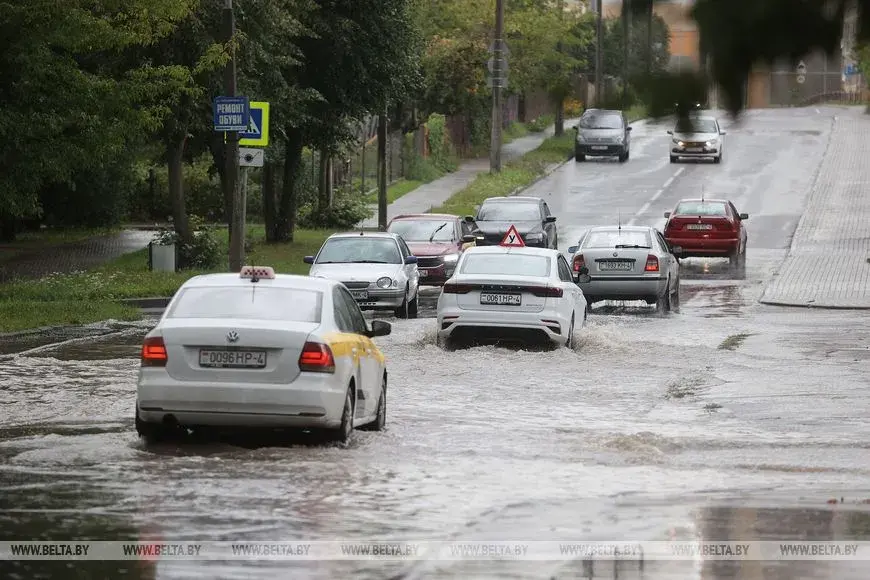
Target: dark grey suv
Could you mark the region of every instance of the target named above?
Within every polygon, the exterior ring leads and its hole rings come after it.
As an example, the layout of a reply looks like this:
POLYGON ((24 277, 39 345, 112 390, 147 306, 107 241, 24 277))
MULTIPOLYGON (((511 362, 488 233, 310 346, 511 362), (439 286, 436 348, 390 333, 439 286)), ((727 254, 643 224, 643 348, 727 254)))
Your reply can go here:
POLYGON ((620 162, 626 162, 630 156, 630 133, 632 129, 622 111, 614 110, 588 109, 582 116, 576 128, 577 132, 575 144, 575 160, 579 162, 585 161, 587 156, 618 157, 620 162))

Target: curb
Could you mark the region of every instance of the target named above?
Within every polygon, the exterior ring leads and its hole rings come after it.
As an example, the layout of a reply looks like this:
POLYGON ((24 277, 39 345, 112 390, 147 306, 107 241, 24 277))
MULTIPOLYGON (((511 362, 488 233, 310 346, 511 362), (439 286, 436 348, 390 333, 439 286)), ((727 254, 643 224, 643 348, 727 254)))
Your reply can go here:
POLYGON ((119 300, 122 304, 133 307, 144 309, 166 308, 172 297, 151 297, 149 298, 132 298, 119 300))
POLYGON ((789 308, 817 309, 822 310, 834 310, 853 311, 870 310, 870 305, 863 306, 855 305, 845 305, 818 303, 801 303, 780 301, 768 300, 758 300, 760 304, 789 308))

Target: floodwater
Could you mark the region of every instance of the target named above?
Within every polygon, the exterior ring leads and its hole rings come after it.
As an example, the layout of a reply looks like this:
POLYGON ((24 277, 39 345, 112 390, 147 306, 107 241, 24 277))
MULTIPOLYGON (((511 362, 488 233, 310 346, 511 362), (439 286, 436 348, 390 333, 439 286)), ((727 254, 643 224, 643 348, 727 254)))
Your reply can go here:
MULTIPOLYGON (((386 432, 358 432, 347 448, 295 436, 272 440, 241 438, 146 447, 134 434, 133 415, 139 343, 153 321, 115 326, 104 336, 76 337, 3 356, 0 366, 0 540, 54 539, 263 541, 376 539, 483 541, 632 541, 704 538, 717 541, 870 539, 870 409, 868 401, 868 313, 770 308, 756 302, 787 249, 787 238, 749 249, 746 273, 737 276, 718 260, 684 260, 681 312, 660 316, 639 305, 597 304, 575 347, 544 352, 481 346, 446 353, 434 344, 436 288, 425 290, 420 320, 392 321, 393 334, 376 340, 386 354, 391 378, 386 432)), ((231 561, 91 562, 0 562, 2 577, 155 578, 444 578, 773 579, 870 578, 870 558, 859 561, 739 562, 596 561, 524 562, 231 561)))

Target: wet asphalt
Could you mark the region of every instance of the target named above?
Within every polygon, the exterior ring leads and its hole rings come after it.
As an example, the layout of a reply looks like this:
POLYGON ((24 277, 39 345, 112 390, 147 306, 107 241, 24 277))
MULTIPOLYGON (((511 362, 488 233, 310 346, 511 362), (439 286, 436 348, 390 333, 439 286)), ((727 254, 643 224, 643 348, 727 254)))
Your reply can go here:
MULTIPOLYGON (((132 425, 139 343, 153 322, 95 327, 96 335, 32 339, 24 353, 1 355, 0 379, 0 539, 176 539, 271 541, 377 538, 472 541, 499 540, 631 541, 704 538, 710 540, 870 540, 870 404, 868 398, 870 327, 867 312, 777 308, 756 303, 786 253, 827 140, 833 108, 751 111, 741 126, 729 123, 723 164, 668 163, 666 125, 638 126, 628 164, 606 160, 567 164, 527 193, 545 197, 558 220, 561 248, 572 245, 587 226, 618 222, 657 225, 680 198, 704 195, 731 197, 739 211, 750 213, 746 275, 736 276, 724 260, 683 260, 681 312, 659 316, 643 305, 604 303, 596 308, 574 349, 534 352, 485 346, 445 353, 434 344, 434 310, 438 289, 424 290, 420 320, 393 321, 393 335, 377 339, 388 358, 391 378, 387 431, 358 434, 347 449, 295 437, 274 440, 235 439, 146 447, 137 438, 132 425)), ((0 577, 156 578, 418 578, 799 579, 870 578, 870 561, 832 562, 574 562, 230 562, 90 563, 0 562, 0 577)), ((0 343, 0 352, 10 353, 15 345, 0 343)))

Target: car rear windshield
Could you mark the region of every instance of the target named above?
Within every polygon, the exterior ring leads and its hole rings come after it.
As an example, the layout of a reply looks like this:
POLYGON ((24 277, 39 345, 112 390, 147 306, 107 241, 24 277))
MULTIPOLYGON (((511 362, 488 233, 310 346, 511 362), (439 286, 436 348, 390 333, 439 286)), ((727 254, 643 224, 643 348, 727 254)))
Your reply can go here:
POLYGON ((401 264, 403 261, 396 242, 392 237, 376 237, 354 236, 352 237, 340 237, 327 240, 321 249, 316 259, 316 264, 341 263, 372 263, 401 264))
POLYGON ((679 204, 674 214, 681 215, 716 216, 727 216, 725 204, 716 202, 685 202, 679 204))
POLYGON ((622 245, 651 247, 651 240, 648 232, 644 231, 609 230, 591 232, 584 246, 588 248, 613 248, 618 245, 622 245))
POLYGON ((517 253, 501 254, 484 253, 467 255, 460 270, 462 274, 477 275, 510 275, 534 277, 546 277, 550 275, 551 261, 548 257, 517 253))
POLYGON ((455 235, 455 225, 453 221, 435 220, 420 220, 402 219, 393 222, 388 229, 389 233, 394 233, 400 236, 407 242, 447 242, 454 241, 455 235))
POLYGON ((184 289, 167 314, 167 318, 227 319, 264 320, 317 323, 321 322, 322 306, 322 293, 314 290, 266 287, 251 283, 230 287, 195 287, 184 289))
POLYGON ((621 114, 609 113, 589 113, 581 117, 579 124, 580 128, 587 129, 619 129, 623 128, 623 122, 621 114))
POLYGON ((495 203, 483 204, 479 210, 476 219, 478 221, 540 221, 541 217, 540 209, 538 203, 506 202, 493 202, 495 203))

